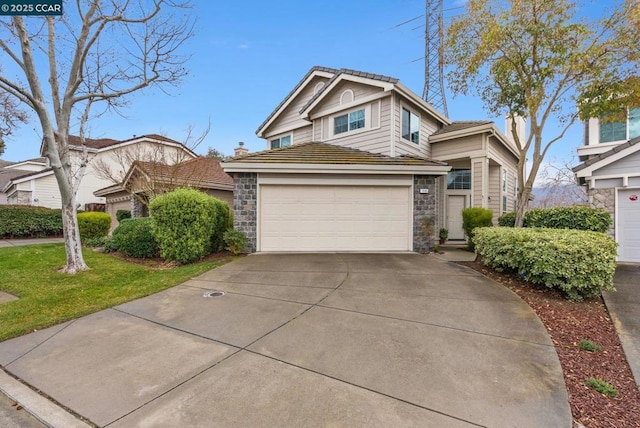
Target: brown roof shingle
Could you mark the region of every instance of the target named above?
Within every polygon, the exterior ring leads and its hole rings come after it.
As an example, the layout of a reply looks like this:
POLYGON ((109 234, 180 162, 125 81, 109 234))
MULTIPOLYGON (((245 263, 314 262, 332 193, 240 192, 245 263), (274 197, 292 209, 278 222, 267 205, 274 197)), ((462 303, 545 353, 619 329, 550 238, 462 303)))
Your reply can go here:
MULTIPOLYGON (((107 138, 97 139, 85 138, 85 145, 90 148, 100 149, 129 142, 137 139, 146 138, 158 140, 173 143, 180 144, 179 142, 157 134, 144 134, 146 135, 135 136, 126 140, 118 140, 107 138)), ((83 142, 79 136, 69 135, 68 140, 70 146, 81 147, 83 142)))
POLYGON ((605 159, 621 151, 640 143, 640 137, 636 137, 626 142, 616 146, 609 150, 593 157, 578 165, 572 169, 573 172, 577 172, 605 159))
POLYGON ((170 165, 154 162, 150 162, 136 161, 135 164, 151 177, 156 180, 173 182, 187 184, 192 184, 198 186, 233 186, 233 179, 223 171, 219 161, 213 158, 199 157, 174 165, 170 165))
POLYGON ((393 157, 325 143, 310 142, 308 143, 298 144, 287 147, 252 153, 241 157, 233 158, 228 162, 257 163, 312 164, 333 164, 382 165, 447 166, 441 162, 418 157, 408 156, 393 157))

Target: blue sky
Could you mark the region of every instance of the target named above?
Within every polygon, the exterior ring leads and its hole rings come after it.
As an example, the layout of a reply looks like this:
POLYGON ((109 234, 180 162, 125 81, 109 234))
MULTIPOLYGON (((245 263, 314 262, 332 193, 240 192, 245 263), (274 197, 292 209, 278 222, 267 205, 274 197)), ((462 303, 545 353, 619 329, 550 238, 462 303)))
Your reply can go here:
MULTIPOLYGON (((193 55, 188 64, 190 74, 179 88, 169 88, 169 95, 159 91, 146 91, 133 96, 129 107, 124 110, 126 119, 113 114, 102 116, 91 124, 91 137, 125 139, 135 135, 158 133, 180 141, 185 137, 187 128, 192 125, 196 132, 204 130, 210 118, 212 131, 195 151, 204 154, 209 146, 230 155, 239 141, 244 141, 250 151, 264 150, 267 144, 255 136, 255 130, 312 66, 319 65, 337 68, 348 68, 393 76, 421 96, 423 87, 424 71, 423 61, 412 62, 424 55, 423 27, 412 29, 423 24, 423 18, 399 27, 394 26, 424 13, 424 0, 363 0, 310 2, 297 0, 265 1, 216 1, 195 1, 194 14, 197 18, 196 35, 185 48, 193 55)), ((4 159, 14 161, 38 156, 41 134, 36 116, 32 114, 32 121, 8 140, 4 159)), ((500 129, 504 129, 504 119, 490 117, 482 108, 481 101, 473 97, 453 97, 447 93, 450 120, 495 120, 500 129)), ((582 127, 575 125, 562 141, 556 144, 546 160, 570 158, 581 141, 582 127)), ((444 0, 445 10, 459 6, 465 0, 444 0)), ((445 11, 445 20, 462 9, 445 11)))

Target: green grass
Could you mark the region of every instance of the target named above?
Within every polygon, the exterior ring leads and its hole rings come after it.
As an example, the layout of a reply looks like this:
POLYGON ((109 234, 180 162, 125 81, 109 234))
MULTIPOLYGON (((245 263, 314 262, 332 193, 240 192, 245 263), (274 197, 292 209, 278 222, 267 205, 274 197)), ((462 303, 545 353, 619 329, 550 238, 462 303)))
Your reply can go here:
POLYGON ((591 341, 587 339, 582 339, 579 343, 579 348, 586 351, 593 352, 598 352, 602 351, 602 347, 596 343, 591 341))
POLYGON ((91 269, 74 275, 69 275, 56 272, 65 264, 65 253, 63 244, 47 244, 5 248, 0 249, 0 290, 18 296, 19 300, 0 304, 0 341, 14 337, 149 295, 179 284, 191 278, 223 264, 229 260, 200 263, 176 267, 171 269, 157 270, 119 260, 106 254, 97 253, 90 249, 85 248, 83 252, 85 260, 91 269))
POLYGON ((609 397, 614 398, 618 396, 618 392, 616 388, 609 383, 601 379, 592 377, 585 380, 585 384, 589 387, 609 397))

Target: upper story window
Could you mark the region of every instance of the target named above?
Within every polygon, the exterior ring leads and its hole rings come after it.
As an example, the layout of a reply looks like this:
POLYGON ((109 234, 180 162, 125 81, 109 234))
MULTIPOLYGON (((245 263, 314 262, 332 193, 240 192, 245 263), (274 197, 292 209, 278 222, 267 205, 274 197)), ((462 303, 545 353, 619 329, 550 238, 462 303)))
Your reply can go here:
POLYGON ((471 190, 471 169, 452 169, 447 176, 447 190, 471 190))
POLYGON ((365 127, 365 110, 364 108, 349 113, 334 117, 334 135, 335 135, 363 128, 365 127))
POLYGON ((287 147, 291 145, 291 135, 285 135, 287 136, 278 137, 280 138, 270 140, 271 149, 279 148, 283 147, 287 147))
POLYGON ((600 143, 619 141, 625 141, 640 136, 640 107, 629 109, 627 121, 625 122, 614 122, 604 123, 600 122, 600 143))
POLYGON ((407 109, 403 107, 402 110, 402 138, 410 141, 414 143, 419 144, 419 138, 420 120, 419 116, 407 109))

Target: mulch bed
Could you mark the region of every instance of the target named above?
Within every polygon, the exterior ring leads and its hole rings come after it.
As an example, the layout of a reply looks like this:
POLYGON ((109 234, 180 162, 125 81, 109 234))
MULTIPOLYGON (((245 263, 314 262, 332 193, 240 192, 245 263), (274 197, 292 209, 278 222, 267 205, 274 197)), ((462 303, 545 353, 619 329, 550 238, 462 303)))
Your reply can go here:
POLYGON ((563 371, 575 426, 583 425, 588 428, 605 427, 640 427, 640 393, 628 364, 612 321, 601 298, 595 298, 579 302, 569 302, 557 291, 529 283, 512 274, 498 272, 483 265, 480 260, 473 262, 458 262, 480 272, 498 283, 511 289, 530 305, 544 324, 555 346, 563 371), (608 382, 618 390, 618 398, 610 398, 586 386, 585 380, 591 377, 599 378, 608 382), (593 352, 580 349, 579 342, 583 339, 587 339, 601 346, 603 351, 593 352))
MULTIPOLYGON (((160 270, 169 269, 179 266, 179 264, 175 262, 165 260, 159 257, 141 259, 130 257, 116 251, 108 253, 112 257, 131 263, 147 267, 148 268, 160 270)), ((230 251, 221 251, 219 252, 211 253, 195 263, 210 262, 228 259, 240 256, 234 256, 230 251)), ((94 251, 102 252, 102 248, 96 248, 94 251)))

